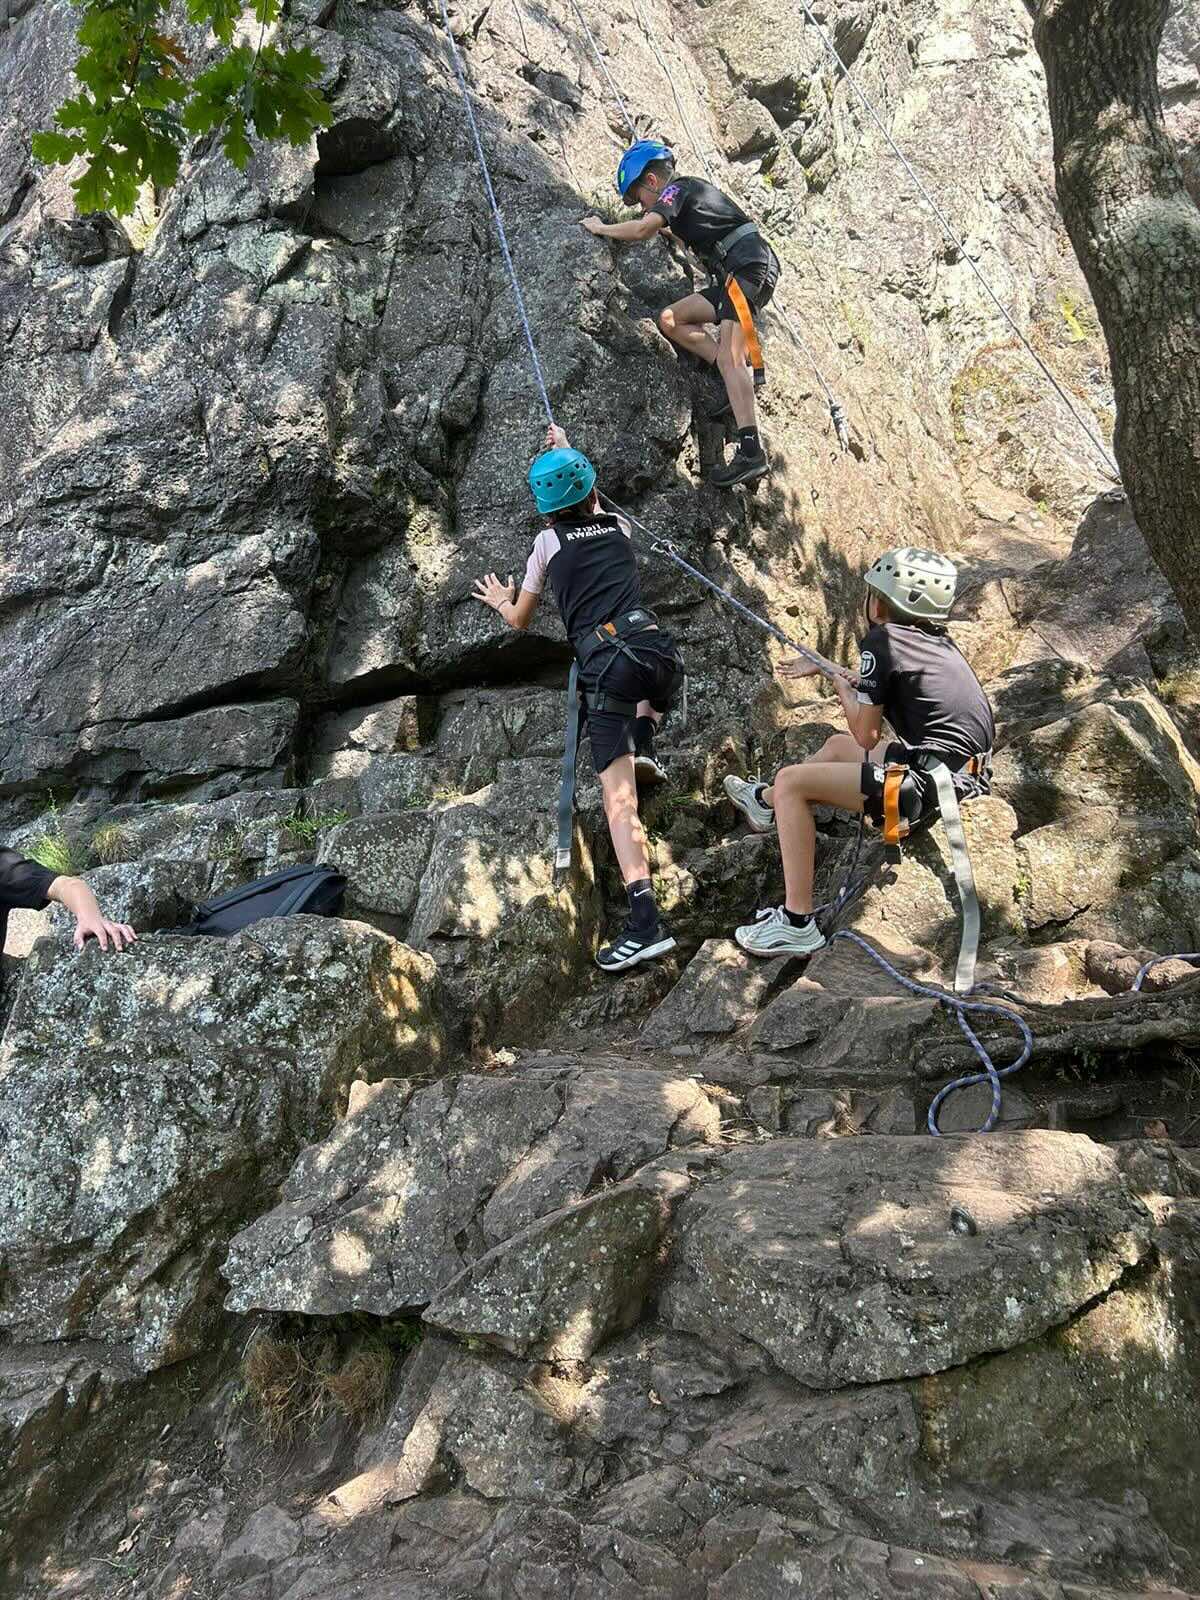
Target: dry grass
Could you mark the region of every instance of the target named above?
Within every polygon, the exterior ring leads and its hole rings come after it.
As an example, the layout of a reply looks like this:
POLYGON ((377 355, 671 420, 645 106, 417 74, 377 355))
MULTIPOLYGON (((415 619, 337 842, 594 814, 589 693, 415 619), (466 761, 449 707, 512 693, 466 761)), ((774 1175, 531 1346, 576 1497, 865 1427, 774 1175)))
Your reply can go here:
POLYGON ((335 1336, 324 1334, 289 1340, 261 1331, 249 1344, 242 1362, 243 1385, 268 1441, 272 1445, 289 1445, 299 1435, 312 1430, 332 1409, 360 1429, 377 1419, 385 1408, 396 1358, 394 1349, 380 1336, 368 1336, 343 1353, 335 1336))
POLYGON ((383 1345, 357 1349, 351 1354, 338 1370, 324 1377, 324 1388, 334 1407, 355 1426, 363 1427, 381 1414, 387 1399, 394 1363, 394 1353, 383 1345))

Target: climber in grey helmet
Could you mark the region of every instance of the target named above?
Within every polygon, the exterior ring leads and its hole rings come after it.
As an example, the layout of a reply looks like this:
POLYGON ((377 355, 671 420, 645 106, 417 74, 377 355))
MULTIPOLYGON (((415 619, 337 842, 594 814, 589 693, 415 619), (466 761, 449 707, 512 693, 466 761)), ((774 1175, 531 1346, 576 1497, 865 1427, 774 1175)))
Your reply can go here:
POLYGON ((616 972, 665 955, 676 943, 661 921, 651 881, 646 841, 638 812, 637 781, 661 781, 666 775, 652 745, 657 724, 672 705, 683 681, 683 664, 673 640, 642 603, 640 581, 628 523, 602 511, 596 487, 596 470, 586 456, 570 447, 563 429, 550 425, 545 448, 530 468, 529 483, 538 509, 548 521, 533 545, 520 589, 490 573, 477 581, 473 597, 492 607, 515 630, 528 628, 548 580, 579 665, 589 738, 612 842, 629 901, 629 917, 618 937, 598 950, 597 963, 606 971, 616 972))
POLYGON ((754 318, 772 298, 780 273, 780 262, 756 225, 736 202, 704 179, 676 176, 672 151, 658 140, 642 139, 625 151, 618 168, 615 187, 625 203, 643 211, 638 219, 610 224, 591 214, 580 224, 593 235, 623 242, 640 242, 666 230, 691 248, 708 271, 711 280, 702 291, 688 295, 665 308, 658 316, 659 330, 678 348, 721 375, 723 391, 710 409, 714 419, 732 412, 739 440, 733 457, 710 473, 708 481, 722 488, 751 482, 769 471, 757 424, 755 389, 763 380, 762 358, 754 318), (712 323, 719 329, 716 339, 707 330, 712 323))
MULTIPOLYGON (((725 779, 726 793, 755 832, 778 828, 786 888, 785 904, 758 912, 754 922, 735 929, 737 944, 753 955, 810 955, 826 942, 812 916, 815 843, 814 806, 824 805, 864 814, 879 827, 885 824, 885 807, 895 807, 900 833, 938 814, 935 780, 919 764, 926 758, 943 762, 953 775, 954 791, 964 797, 988 791, 988 758, 995 733, 993 712, 979 681, 945 629, 957 589, 957 569, 944 556, 920 549, 900 548, 884 553, 865 574, 867 631, 861 642, 856 688, 833 678, 850 733, 834 735, 806 761, 783 768, 769 787, 731 776, 725 779), (885 719, 897 737, 883 737, 885 719)), ((800 679, 819 669, 795 657, 780 664, 780 676, 800 679)))

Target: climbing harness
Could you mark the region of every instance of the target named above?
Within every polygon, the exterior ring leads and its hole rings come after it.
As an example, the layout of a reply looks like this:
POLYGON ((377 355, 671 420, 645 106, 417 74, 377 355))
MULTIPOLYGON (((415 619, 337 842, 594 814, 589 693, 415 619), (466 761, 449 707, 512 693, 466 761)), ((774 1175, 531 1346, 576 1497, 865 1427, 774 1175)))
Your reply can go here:
POLYGON ((725 288, 735 312, 746 342, 747 351, 756 387, 761 386, 765 378, 763 358, 752 313, 744 293, 735 276, 731 274, 726 279, 725 288))
POLYGON ((643 667, 641 656, 651 655, 683 665, 677 651, 657 647, 652 634, 660 628, 656 615, 644 608, 640 608, 596 627, 571 642, 575 655, 569 678, 566 703, 566 733, 558 803, 558 831, 555 856, 555 871, 567 871, 571 865, 578 743, 588 712, 609 712, 624 717, 636 717, 638 704, 607 692, 603 686, 605 677, 620 655, 643 667), (580 678, 603 654, 608 656, 591 686, 585 689, 580 678), (636 637, 636 649, 627 642, 636 637))
POLYGON ((1122 475, 1114 457, 1089 424, 1067 391, 993 290, 978 265, 968 252, 965 242, 957 233, 927 186, 909 162, 856 77, 842 59, 833 41, 815 16, 807 0, 799 0, 802 10, 840 74, 880 132, 940 225, 945 236, 968 265, 989 299, 1065 405, 1099 456, 1106 469, 1119 484, 1122 475))

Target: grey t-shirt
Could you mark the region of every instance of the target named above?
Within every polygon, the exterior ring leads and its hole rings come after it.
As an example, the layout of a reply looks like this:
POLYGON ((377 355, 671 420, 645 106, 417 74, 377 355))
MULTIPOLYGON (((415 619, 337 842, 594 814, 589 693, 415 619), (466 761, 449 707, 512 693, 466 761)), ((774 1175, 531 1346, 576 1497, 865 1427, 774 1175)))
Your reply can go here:
POLYGON ((976 676, 944 629, 891 622, 873 626, 862 641, 857 700, 862 704, 881 707, 889 724, 906 746, 947 757, 947 764, 954 770, 971 757, 990 750, 996 733, 991 705, 976 676))

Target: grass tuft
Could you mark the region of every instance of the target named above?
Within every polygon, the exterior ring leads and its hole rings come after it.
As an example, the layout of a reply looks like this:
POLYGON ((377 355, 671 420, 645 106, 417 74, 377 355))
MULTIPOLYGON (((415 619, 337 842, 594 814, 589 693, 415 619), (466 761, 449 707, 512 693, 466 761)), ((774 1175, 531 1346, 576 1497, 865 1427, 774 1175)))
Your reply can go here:
POLYGON ((331 1330, 290 1339, 260 1330, 247 1348, 242 1364, 244 1391, 257 1415, 267 1442, 274 1446, 289 1444, 334 1411, 360 1430, 378 1420, 385 1409, 396 1364, 421 1340, 420 1326, 402 1320, 383 1327, 354 1328, 339 1335, 331 1330))
POLYGON ((342 824, 350 820, 350 813, 340 810, 309 815, 297 810, 281 824, 288 832, 307 843, 311 842, 322 832, 342 824))
POLYGON ((125 829, 118 824, 109 824, 99 827, 93 834, 91 844, 92 855, 101 865, 109 865, 121 863, 129 859, 127 852, 129 843, 125 829))

